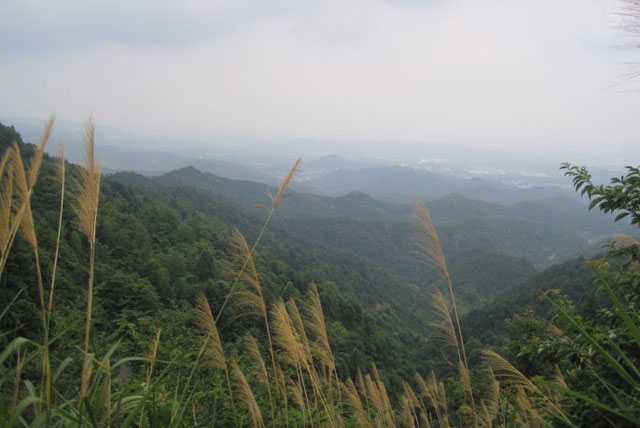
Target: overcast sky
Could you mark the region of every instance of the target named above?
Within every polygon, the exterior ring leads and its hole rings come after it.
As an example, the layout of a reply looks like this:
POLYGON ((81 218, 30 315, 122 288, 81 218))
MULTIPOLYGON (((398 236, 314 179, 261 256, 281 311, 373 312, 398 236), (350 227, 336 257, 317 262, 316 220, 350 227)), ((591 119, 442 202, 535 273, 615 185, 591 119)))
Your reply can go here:
POLYGON ((292 141, 298 138, 320 141, 317 151, 334 151, 352 142, 371 152, 388 150, 391 141, 396 151, 452 146, 520 153, 556 153, 566 159, 586 151, 594 162, 638 163, 640 158, 640 81, 621 83, 630 69, 624 64, 639 60, 640 51, 616 48, 627 40, 614 28, 616 0, 530 0, 266 1, 184 1, 0 0, 3 24, 0 28, 0 117, 45 117, 53 111, 61 118, 81 121, 91 111, 97 123, 136 133, 171 134, 200 137, 233 136, 292 141))

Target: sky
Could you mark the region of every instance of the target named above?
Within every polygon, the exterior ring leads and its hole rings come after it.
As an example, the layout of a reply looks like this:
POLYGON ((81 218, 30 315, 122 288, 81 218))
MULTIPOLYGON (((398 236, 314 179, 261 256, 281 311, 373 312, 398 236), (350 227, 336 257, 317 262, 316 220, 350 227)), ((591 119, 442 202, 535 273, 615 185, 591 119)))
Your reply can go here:
POLYGON ((353 0, 349 1, 251 0, 124 1, 112 0, 0 0, 3 19, 0 35, 0 118, 44 118, 53 112, 61 119, 82 121, 91 112, 97 124, 139 134, 180 135, 215 144, 227 137, 296 148, 296 141, 304 141, 305 149, 323 153, 350 149, 378 155, 408 153, 412 156, 447 155, 447 151, 466 151, 479 155, 492 153, 583 160, 596 164, 637 164, 640 157, 640 80, 629 80, 630 63, 639 62, 640 50, 620 48, 631 40, 617 28, 619 0, 353 0))

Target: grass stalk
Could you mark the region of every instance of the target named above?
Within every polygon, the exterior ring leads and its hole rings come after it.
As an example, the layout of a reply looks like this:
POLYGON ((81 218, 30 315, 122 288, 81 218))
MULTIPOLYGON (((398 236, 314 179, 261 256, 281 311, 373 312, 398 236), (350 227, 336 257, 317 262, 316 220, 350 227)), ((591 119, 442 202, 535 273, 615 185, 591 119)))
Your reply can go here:
POLYGON ((96 161, 95 150, 95 124, 91 118, 85 122, 83 138, 85 151, 84 158, 84 164, 79 171, 79 178, 75 180, 77 188, 75 211, 78 217, 80 230, 87 238, 89 245, 89 261, 87 293, 85 316, 82 371, 80 392, 78 402, 78 406, 80 410, 80 418, 82 418, 82 407, 90 380, 90 371, 89 367, 90 361, 89 353, 93 303, 95 255, 97 220, 101 173, 100 161, 96 161))
POLYGON ((64 147, 64 143, 60 140, 58 147, 58 161, 57 166, 58 178, 61 184, 61 191, 58 223, 53 263, 50 289, 49 294, 49 299, 47 311, 48 315, 48 326, 50 326, 52 310, 53 310, 53 300, 57 270, 62 229, 62 225, 64 208, 64 201, 66 181, 66 177, 64 147))
POLYGON ((25 169, 17 142, 13 142, 13 150, 14 182, 20 202, 20 217, 14 220, 17 225, 18 221, 23 234, 33 251, 37 277, 37 285, 42 334, 42 359, 41 372, 42 376, 41 393, 45 398, 39 402, 45 406, 46 418, 46 426, 50 426, 51 422, 51 373, 49 349, 49 338, 47 310, 43 280, 39 254, 39 249, 31 203, 31 198, 39 173, 43 161, 44 151, 53 127, 53 117, 45 125, 45 131, 29 162, 29 171, 25 169))
POLYGON ((242 277, 249 262, 254 256, 256 249, 266 230, 277 207, 286 199, 293 195, 287 193, 288 187, 297 171, 302 160, 299 157, 292 166, 279 185, 278 191, 275 197, 268 195, 271 201, 271 205, 268 209, 265 205, 256 205, 268 210, 268 215, 259 232, 257 237, 252 246, 249 253, 249 257, 246 258, 241 268, 237 274, 233 282, 230 290, 225 298, 221 307, 215 319, 216 323, 220 318, 231 296, 234 292, 242 277))
POLYGON ((272 396, 268 371, 261 353, 255 338, 249 334, 245 339, 247 353, 257 366, 257 378, 261 379, 262 383, 266 386, 267 390, 270 408, 271 420, 275 421, 275 409, 272 396))
MULTIPOLYGON (((418 252, 429 265, 438 267, 446 280, 454 316, 455 324, 456 341, 460 357, 462 380, 466 379, 469 375, 469 368, 465 345, 454 290, 444 254, 435 225, 426 206, 420 202, 413 205, 415 212, 414 217, 417 221, 423 235, 415 240, 418 247, 418 252)), ((478 427, 478 416, 473 392, 469 382, 464 382, 465 389, 468 395, 472 414, 474 421, 474 427, 478 427)))

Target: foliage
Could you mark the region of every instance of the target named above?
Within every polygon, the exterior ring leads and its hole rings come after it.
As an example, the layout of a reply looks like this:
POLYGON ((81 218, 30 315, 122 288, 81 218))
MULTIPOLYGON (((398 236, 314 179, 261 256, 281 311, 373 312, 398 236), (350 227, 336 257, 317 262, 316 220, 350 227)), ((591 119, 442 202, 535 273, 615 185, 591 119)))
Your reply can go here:
MULTIPOLYGON (((507 345, 516 352, 516 360, 540 388, 547 388, 546 397, 556 395, 555 402, 562 402, 572 426, 604 426, 631 427, 640 425, 640 368, 638 364, 640 353, 640 313, 638 305, 638 294, 640 283, 637 254, 640 246, 637 242, 625 242, 626 248, 612 250, 609 260, 614 266, 604 260, 589 261, 589 266, 595 274, 598 291, 603 297, 599 304, 577 311, 574 303, 556 290, 549 290, 546 295, 553 308, 555 325, 551 325, 530 313, 523 317, 517 317, 512 323, 512 331, 507 345), (554 375, 550 367, 556 367, 554 375)), ((627 167, 628 174, 612 180, 611 185, 594 185, 586 168, 563 164, 567 175, 573 177, 574 186, 592 200, 590 208, 598 207, 605 212, 617 213, 617 221, 630 215, 632 224, 639 224, 637 207, 640 203, 640 184, 638 168, 627 167)))

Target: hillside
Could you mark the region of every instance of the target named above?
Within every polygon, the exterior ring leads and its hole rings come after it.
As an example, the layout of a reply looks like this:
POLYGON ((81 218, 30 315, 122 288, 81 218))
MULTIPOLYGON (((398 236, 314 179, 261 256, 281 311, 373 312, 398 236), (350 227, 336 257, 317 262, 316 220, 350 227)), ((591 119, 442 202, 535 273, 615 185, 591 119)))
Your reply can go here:
MULTIPOLYGON (((491 248, 522 258, 539 267, 548 266, 558 259, 581 252, 593 241, 605 236, 630 230, 628 226, 614 223, 610 216, 597 212, 588 212, 581 203, 562 198, 506 205, 473 200, 454 194, 429 202, 428 205, 436 224, 441 230, 446 254, 451 257, 475 247, 491 248)), ((392 247, 399 246, 409 251, 386 253, 379 257, 397 260, 410 252, 407 242, 411 234, 411 209, 408 205, 384 203, 357 191, 337 198, 305 194, 288 200, 279 213, 279 218, 293 220, 282 223, 282 227, 289 228, 294 232, 321 242, 368 256, 355 248, 374 248, 366 240, 378 240, 377 233, 386 234, 392 247), (341 218, 365 221, 350 223, 351 233, 362 237, 344 245, 340 243, 343 228, 337 223, 349 221, 341 218)), ((230 180, 208 173, 202 173, 193 168, 184 168, 152 179, 157 183, 173 186, 190 186, 204 190, 217 198, 245 207, 268 203, 267 192, 275 193, 275 189, 253 182, 230 180)), ((112 179, 126 181, 134 178, 114 175, 112 179)))
POLYGON ((596 307, 596 294, 595 277, 592 271, 585 265, 586 259, 579 257, 562 263, 547 269, 523 283, 502 293, 485 305, 471 310, 465 317, 463 321, 465 332, 470 336, 486 344, 494 344, 503 342, 506 333, 507 323, 514 315, 522 313, 526 308, 530 308, 537 314, 549 320, 553 308, 547 301, 539 299, 547 290, 557 290, 577 304, 579 308, 596 307))

